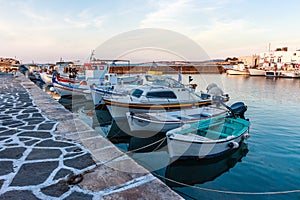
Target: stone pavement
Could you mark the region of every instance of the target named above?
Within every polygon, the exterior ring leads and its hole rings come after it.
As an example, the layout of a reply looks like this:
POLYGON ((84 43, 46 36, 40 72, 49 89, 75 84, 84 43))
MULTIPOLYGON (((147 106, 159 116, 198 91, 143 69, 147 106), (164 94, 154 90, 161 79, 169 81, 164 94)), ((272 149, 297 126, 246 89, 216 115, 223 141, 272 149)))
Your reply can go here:
POLYGON ((130 158, 119 150, 111 143, 96 132, 41 90, 32 82, 21 75, 17 77, 0 77, 0 199, 126 199, 181 199, 181 197, 171 190, 159 180, 146 170, 137 164, 130 158))

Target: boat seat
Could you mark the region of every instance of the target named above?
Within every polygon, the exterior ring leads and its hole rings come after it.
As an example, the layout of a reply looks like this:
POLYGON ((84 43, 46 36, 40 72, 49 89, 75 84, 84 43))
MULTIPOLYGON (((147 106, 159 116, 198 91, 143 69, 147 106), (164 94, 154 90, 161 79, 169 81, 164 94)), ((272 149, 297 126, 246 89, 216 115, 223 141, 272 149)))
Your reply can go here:
POLYGON ((207 129, 208 125, 210 126, 208 127, 213 127, 218 126, 224 124, 224 123, 222 120, 221 122, 209 123, 211 122, 206 122, 199 124, 198 123, 198 128, 199 130, 203 129, 207 129))
POLYGON ((191 133, 185 135, 188 135, 186 136, 194 137, 199 140, 206 141, 211 141, 212 139, 202 136, 191 133))
POLYGON ((218 136, 219 138, 222 137, 220 138, 225 138, 229 136, 228 134, 222 133, 215 131, 211 130, 207 130, 206 133, 206 137, 208 133, 209 135, 212 134, 215 136, 218 136))
POLYGON ((244 125, 239 123, 231 124, 226 123, 226 125, 225 123, 223 127, 226 128, 228 128, 232 130, 233 131, 238 129, 238 130, 242 128, 240 127, 244 127, 244 125))

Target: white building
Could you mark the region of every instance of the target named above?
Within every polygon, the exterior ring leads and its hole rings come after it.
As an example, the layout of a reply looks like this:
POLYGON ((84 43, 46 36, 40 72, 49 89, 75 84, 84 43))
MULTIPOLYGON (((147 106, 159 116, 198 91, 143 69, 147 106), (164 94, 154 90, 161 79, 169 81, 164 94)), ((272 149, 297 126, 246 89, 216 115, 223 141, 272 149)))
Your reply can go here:
POLYGON ((251 68, 252 67, 256 67, 259 63, 260 57, 257 55, 254 55, 250 56, 242 56, 237 59, 242 62, 247 66, 251 68))
POLYGON ((284 64, 300 64, 300 50, 294 51, 288 51, 288 48, 286 47, 282 47, 284 48, 278 48, 274 51, 272 51, 260 53, 260 59, 259 64, 268 63, 272 64, 273 63, 281 65, 284 64))

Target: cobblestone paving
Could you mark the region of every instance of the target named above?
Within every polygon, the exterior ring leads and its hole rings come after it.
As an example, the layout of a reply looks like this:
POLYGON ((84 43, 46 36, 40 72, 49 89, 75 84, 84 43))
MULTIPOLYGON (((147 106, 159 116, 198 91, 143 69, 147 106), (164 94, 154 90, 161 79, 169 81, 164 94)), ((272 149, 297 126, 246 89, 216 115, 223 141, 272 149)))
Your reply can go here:
POLYGON ((82 146, 73 142, 57 140, 53 134, 58 123, 50 120, 42 114, 40 109, 35 106, 27 90, 22 85, 12 78, 6 77, 1 77, 0 80, 0 189, 0 199, 89 199, 93 199, 93 193, 89 191, 84 191, 78 186, 69 187, 73 184, 70 180, 74 180, 75 176, 85 171, 96 166, 90 155, 82 146))

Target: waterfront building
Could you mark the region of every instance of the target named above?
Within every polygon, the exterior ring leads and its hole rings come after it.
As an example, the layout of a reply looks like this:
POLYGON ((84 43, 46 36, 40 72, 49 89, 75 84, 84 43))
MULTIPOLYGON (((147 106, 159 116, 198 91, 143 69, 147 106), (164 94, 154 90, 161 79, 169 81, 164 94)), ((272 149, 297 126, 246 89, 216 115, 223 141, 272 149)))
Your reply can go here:
POLYGON ((267 63, 271 63, 269 64, 275 63, 279 65, 288 64, 300 64, 300 49, 298 50, 292 51, 288 51, 288 47, 281 47, 283 48, 278 48, 274 50, 260 53, 260 58, 259 62, 260 64, 267 63))
POLYGON ((242 56, 238 58, 239 63, 240 62, 243 62, 245 66, 247 66, 251 68, 252 67, 257 67, 259 63, 260 57, 259 55, 254 55, 250 56, 242 56))

